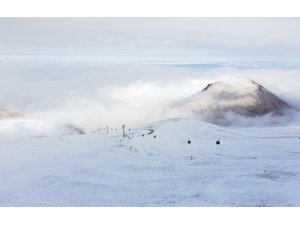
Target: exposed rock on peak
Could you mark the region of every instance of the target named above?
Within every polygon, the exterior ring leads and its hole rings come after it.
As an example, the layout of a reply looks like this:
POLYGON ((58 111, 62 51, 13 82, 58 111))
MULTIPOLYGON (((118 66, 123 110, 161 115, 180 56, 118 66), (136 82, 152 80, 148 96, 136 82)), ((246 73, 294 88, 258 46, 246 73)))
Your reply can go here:
POLYGON ((173 108, 182 112, 197 114, 206 114, 207 121, 219 124, 226 124, 225 118, 227 113, 234 113, 243 116, 250 117, 263 116, 268 114, 273 115, 282 115, 287 110, 292 109, 292 107, 261 85, 255 81, 242 78, 240 78, 227 81, 217 82, 211 83, 201 90, 193 95, 174 104, 173 108))
POLYGON ((0 108, 0 120, 9 119, 14 119, 23 118, 24 116, 24 115, 18 112, 6 110, 1 110, 0 108))

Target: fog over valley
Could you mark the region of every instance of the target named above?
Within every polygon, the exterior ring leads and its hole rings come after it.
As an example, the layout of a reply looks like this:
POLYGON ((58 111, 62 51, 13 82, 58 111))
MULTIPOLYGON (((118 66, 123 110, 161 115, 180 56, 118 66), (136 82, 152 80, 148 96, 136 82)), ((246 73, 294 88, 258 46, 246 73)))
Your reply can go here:
MULTIPOLYGON (((242 78, 257 82, 287 103, 295 108, 300 109, 299 91, 298 86, 300 81, 299 70, 294 68, 290 69, 280 68, 271 69, 267 68, 253 68, 241 69, 229 67, 205 68, 205 64, 200 64, 196 67, 187 67, 176 63, 164 65, 147 62, 139 63, 112 63, 72 61, 34 60, 15 60, 9 59, 1 61, 1 94, 0 99, 2 111, 14 112, 14 119, 24 120, 31 120, 54 124, 72 124, 88 131, 100 127, 119 127, 124 123, 134 126, 139 126, 159 120, 169 118, 187 116, 195 118, 195 115, 179 113, 169 108, 173 103, 190 96, 200 91, 210 83, 224 81, 233 82, 242 78)), ((267 116, 258 115, 259 117, 254 120, 248 117, 240 118, 240 124, 248 126, 252 124, 256 126, 268 124, 272 125, 273 121, 267 116)), ((279 125, 299 124, 297 113, 292 118, 281 116, 279 125)), ((239 83, 235 91, 239 92, 239 84, 243 89, 243 84, 239 83)), ((205 105, 215 104, 206 100, 205 105)))

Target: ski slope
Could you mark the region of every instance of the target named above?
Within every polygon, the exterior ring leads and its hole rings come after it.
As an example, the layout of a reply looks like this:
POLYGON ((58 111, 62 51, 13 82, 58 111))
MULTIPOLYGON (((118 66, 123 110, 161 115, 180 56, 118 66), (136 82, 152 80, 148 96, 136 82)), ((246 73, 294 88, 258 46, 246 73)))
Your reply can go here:
POLYGON ((244 128, 225 128, 191 119, 169 119, 126 131, 127 137, 123 138, 121 129, 110 131, 108 135, 103 131, 96 134, 53 136, 45 137, 9 138, 0 139, 0 206, 300 206, 300 127, 244 128), (215 143, 219 137, 221 141, 220 146, 215 143), (187 144, 188 139, 192 140, 191 144, 187 144))

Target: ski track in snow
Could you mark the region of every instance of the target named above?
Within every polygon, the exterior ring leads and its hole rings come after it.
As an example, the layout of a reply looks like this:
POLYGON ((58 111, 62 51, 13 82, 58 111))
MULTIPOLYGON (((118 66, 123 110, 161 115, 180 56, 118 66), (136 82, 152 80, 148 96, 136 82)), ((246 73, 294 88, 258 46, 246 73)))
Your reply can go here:
POLYGON ((182 119, 175 119, 158 122, 147 127, 134 129, 123 139, 121 131, 112 131, 108 134, 94 134, 44 137, 40 138, 23 138, 21 142, 17 139, 0 141, 0 206, 300 206, 300 141, 299 136, 300 128, 224 128, 194 120, 182 119), (219 137, 221 141, 220 146, 214 143, 219 137), (192 143, 187 145, 188 137, 192 143))

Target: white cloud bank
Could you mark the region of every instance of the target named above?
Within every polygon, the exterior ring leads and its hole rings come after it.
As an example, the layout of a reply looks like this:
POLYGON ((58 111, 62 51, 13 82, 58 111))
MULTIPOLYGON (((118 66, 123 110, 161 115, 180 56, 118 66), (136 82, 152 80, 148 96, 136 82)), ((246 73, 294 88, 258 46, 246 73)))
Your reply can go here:
MULTIPOLYGON (((300 82, 299 70, 273 69, 248 69, 220 68, 205 70, 189 69, 180 67, 131 64, 122 65, 112 64, 78 63, 46 62, 34 62, 30 61, 21 65, 17 62, 4 62, 2 66, 2 71, 0 87, 2 91, 0 98, 3 107, 23 112, 27 118, 40 121, 45 121, 57 124, 73 124, 88 130, 106 126, 119 127, 124 123, 130 126, 136 126, 171 117, 179 116, 168 111, 168 104, 191 95, 205 87, 208 83, 233 77, 242 76, 255 80, 295 107, 300 108, 300 92, 298 87, 300 82)), ((267 124, 269 120, 259 119, 249 121, 235 118, 242 125, 252 125, 267 124)), ((281 125, 287 124, 292 125, 299 120, 283 119, 281 125)))
MULTIPOLYGON (((0 107, 23 112, 29 119, 58 124, 64 123, 73 124, 88 130, 106 126, 119 126, 124 123, 132 127, 177 115, 168 112, 167 107, 170 102, 189 96, 202 89, 208 83, 236 76, 245 76, 255 80, 295 107, 300 108, 299 92, 300 74, 300 19, 296 18, 0 18, 0 107)), ((242 120, 239 124, 249 124, 253 123, 242 120)), ((286 123, 294 124, 299 120, 295 119, 286 123)), ((265 124, 266 119, 257 124, 265 124)))

